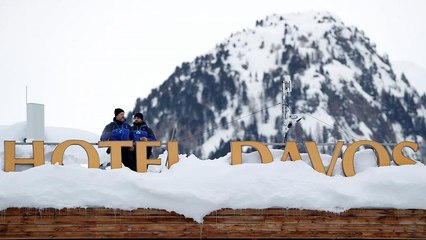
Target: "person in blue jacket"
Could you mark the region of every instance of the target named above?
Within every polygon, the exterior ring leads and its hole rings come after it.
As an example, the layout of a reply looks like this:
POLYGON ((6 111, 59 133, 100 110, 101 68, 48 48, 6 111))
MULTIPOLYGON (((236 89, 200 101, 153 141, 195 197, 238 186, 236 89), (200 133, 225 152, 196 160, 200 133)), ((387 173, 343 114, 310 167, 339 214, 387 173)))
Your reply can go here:
MULTIPOLYGON (((144 120, 143 114, 139 112, 134 115, 134 120, 132 128, 132 132, 134 144, 135 145, 137 141, 156 141, 156 137, 152 129, 148 126, 144 120)), ((147 147, 147 159, 149 159, 152 154, 152 147, 147 147)), ((134 151, 133 156, 136 160, 136 151, 134 151)))
MULTIPOLYGON (((105 126, 100 139, 102 141, 132 141, 133 139, 132 127, 126 122, 125 116, 125 112, 120 108, 116 108, 114 111, 115 116, 112 122, 105 126)), ((133 156, 132 152, 134 152, 134 146, 130 147, 123 147, 121 152, 123 165, 131 169, 131 170, 136 171, 136 162, 133 156)), ((107 153, 110 154, 110 150, 108 147, 107 153)))

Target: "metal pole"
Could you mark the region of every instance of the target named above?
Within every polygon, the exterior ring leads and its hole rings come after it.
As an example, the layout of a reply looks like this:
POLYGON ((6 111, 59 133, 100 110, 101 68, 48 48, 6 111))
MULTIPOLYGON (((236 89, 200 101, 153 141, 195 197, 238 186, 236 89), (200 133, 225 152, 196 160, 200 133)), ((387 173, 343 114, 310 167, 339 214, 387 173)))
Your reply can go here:
POLYGON ((289 96, 292 91, 292 84, 290 76, 286 74, 282 79, 283 83, 282 104, 282 114, 283 124, 282 128, 283 136, 283 143, 287 142, 288 133, 291 127, 293 126, 302 119, 302 116, 301 116, 297 114, 292 114, 290 108, 287 103, 287 95, 289 96))

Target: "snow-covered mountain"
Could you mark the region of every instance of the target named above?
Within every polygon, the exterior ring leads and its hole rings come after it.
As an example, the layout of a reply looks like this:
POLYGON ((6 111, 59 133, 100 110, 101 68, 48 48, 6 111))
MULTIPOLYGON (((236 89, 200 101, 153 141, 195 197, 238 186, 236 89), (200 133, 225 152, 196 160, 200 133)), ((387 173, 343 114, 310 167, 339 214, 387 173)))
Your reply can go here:
POLYGON ((301 141, 312 140, 320 142, 333 142, 339 139, 350 141, 368 139, 389 143, 411 140, 421 143, 426 139, 426 96, 421 97, 408 78, 395 73, 386 55, 380 55, 376 50, 375 44, 358 28, 345 25, 339 18, 329 12, 306 12, 308 13, 269 16, 256 22, 255 27, 234 33, 208 53, 196 57, 194 61, 182 63, 159 88, 153 90, 146 99, 137 99, 133 112, 142 111, 147 121, 153 128, 161 139, 167 141, 172 136, 172 129, 176 128, 175 138, 180 142, 180 151, 184 153, 193 153, 200 157, 218 157, 229 152, 229 142, 233 140, 253 140, 267 142, 282 142, 281 125, 281 78, 285 73, 291 76, 293 87, 290 103, 293 112, 305 114, 305 118, 291 130, 289 140, 301 141))
POLYGON ((418 92, 420 95, 426 94, 426 69, 414 63, 406 61, 392 61, 392 66, 397 74, 399 75, 404 74, 407 79, 409 79, 411 86, 415 88, 418 92))

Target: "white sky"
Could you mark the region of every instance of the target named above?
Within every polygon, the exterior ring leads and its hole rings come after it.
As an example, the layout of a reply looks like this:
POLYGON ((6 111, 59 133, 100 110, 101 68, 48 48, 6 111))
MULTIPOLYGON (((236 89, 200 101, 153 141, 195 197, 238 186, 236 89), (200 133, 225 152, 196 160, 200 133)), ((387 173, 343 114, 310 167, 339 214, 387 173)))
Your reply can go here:
POLYGON ((388 53, 391 61, 410 61, 426 68, 426 13, 426 0, 345 1, 319 0, 292 1, 286 0, 239 1, 223 0, 195 1, 185 0, 126 1, 98 0, 39 1, 31 0, 0 0, 0 108, 1 114, 0 125, 8 125, 25 120, 25 85, 29 88, 28 101, 45 104, 45 125, 84 129, 99 134, 105 125, 112 120, 114 108, 120 107, 127 111, 133 108, 137 97, 145 98, 153 88, 157 87, 184 61, 191 61, 197 56, 207 52, 234 32, 255 26, 255 21, 273 13, 283 14, 295 12, 326 10, 336 14, 348 25, 353 25, 364 31, 377 46, 380 53, 388 53))

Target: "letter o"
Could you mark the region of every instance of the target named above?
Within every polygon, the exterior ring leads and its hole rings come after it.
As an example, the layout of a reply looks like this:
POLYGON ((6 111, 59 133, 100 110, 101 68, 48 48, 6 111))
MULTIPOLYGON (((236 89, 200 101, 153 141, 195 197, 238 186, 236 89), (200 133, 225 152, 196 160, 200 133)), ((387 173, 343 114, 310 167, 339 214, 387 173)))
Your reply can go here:
POLYGON ((100 163, 99 156, 95 148, 89 143, 85 141, 81 140, 67 140, 58 145, 53 152, 51 162, 53 164, 58 163, 62 165, 63 165, 63 156, 65 151, 68 147, 72 145, 76 145, 80 146, 85 150, 88 157, 88 168, 99 168, 100 163))
POLYGON ((348 147, 345 151, 343 156, 342 163, 343 171, 346 177, 355 176, 354 157, 356 151, 360 146, 367 145, 371 146, 375 151, 377 155, 378 166, 390 166, 390 157, 384 146, 374 141, 362 140, 364 141, 358 141, 351 144, 348 147))

